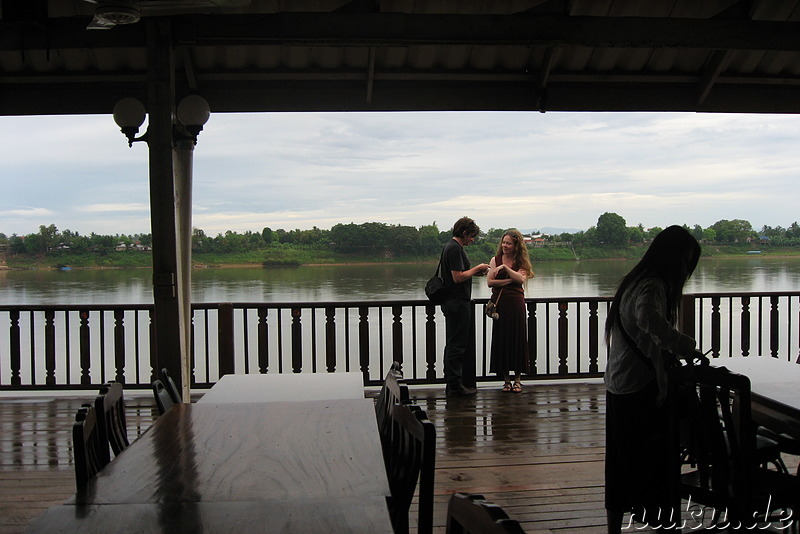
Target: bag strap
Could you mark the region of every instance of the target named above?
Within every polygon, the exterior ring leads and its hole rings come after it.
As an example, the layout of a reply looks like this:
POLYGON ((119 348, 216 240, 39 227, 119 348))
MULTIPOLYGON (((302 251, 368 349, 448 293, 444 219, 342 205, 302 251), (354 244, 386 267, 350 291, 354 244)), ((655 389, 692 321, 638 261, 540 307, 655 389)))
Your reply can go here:
POLYGON ((444 249, 448 245, 445 245, 445 247, 443 247, 441 252, 439 261, 435 275, 440 278, 442 278, 441 273, 441 268, 443 260, 444 250, 444 249))
POLYGON ((490 297, 490 301, 492 301, 495 305, 498 303, 503 291, 505 288, 505 286, 500 289, 500 290, 497 294, 497 298, 493 300, 490 297))

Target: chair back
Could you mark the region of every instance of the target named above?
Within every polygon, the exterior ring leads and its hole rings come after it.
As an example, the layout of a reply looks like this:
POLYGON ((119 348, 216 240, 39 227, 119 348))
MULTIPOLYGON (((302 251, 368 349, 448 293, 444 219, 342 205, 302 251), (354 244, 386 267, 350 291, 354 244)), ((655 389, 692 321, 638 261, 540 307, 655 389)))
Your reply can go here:
POLYGON ((167 368, 162 368, 160 372, 160 379, 172 399, 173 404, 182 402, 182 396, 174 381, 171 377, 167 368))
POLYGON ((156 405, 160 415, 162 415, 172 407, 175 403, 164 383, 161 380, 157 379, 152 383, 156 405))
POLYGON ((426 413, 416 406, 406 404, 396 403, 391 406, 389 415, 391 432, 386 456, 387 472, 390 488, 389 509, 395 533, 407 533, 409 528, 409 510, 419 479, 418 503, 419 501, 418 533, 425 534, 432 532, 433 520, 433 490, 435 463, 435 427, 427 418, 426 413))
POLYGON ((108 443, 103 441, 99 431, 97 414, 95 408, 89 404, 84 404, 76 413, 72 431, 76 487, 79 492, 84 490, 88 482, 104 467, 109 463, 108 456, 108 443), (105 449, 105 455, 101 452, 105 449))
POLYGON ((397 403, 405 403, 409 402, 409 392, 408 387, 404 382, 399 362, 394 362, 388 372, 385 378, 375 405, 377 423, 382 442, 385 446, 388 442, 390 430, 390 411, 392 406, 397 403))
POLYGON ((709 505, 721 510, 744 511, 750 507, 750 490, 754 472, 755 433, 751 415, 751 395, 749 378, 729 371, 723 367, 699 366, 683 366, 672 370, 670 376, 670 406, 671 420, 678 423, 671 423, 672 435, 678 437, 680 449, 697 468, 680 475, 680 494, 684 497, 691 497, 693 502, 709 505), (685 409, 686 402, 681 403, 677 389, 682 386, 687 387, 696 394, 697 406, 689 411, 685 409), (679 427, 686 427, 688 422, 691 432, 680 432, 679 427))
POLYGON ((123 386, 120 382, 110 381, 101 386, 99 393, 95 400, 94 407, 96 411, 101 438, 105 444, 104 454, 110 458, 108 450, 109 444, 115 456, 121 453, 130 444, 127 434, 127 427, 123 394, 123 386))
POLYGON ((482 495, 463 493, 456 493, 451 496, 448 506, 446 529, 446 534, 514 534, 525 533, 518 521, 509 518, 501 507, 493 503, 486 501, 482 495))

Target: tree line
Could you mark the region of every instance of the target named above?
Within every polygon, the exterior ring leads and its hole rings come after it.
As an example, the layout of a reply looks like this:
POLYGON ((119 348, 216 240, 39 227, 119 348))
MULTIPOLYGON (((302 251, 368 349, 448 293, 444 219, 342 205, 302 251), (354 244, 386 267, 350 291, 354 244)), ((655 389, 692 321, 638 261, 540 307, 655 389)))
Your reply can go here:
MULTIPOLYGON (((374 222, 362 223, 340 223, 327 230, 318 228, 292 230, 264 228, 260 231, 224 232, 212 237, 199 228, 193 229, 192 244, 194 253, 214 253, 219 254, 252 252, 277 247, 291 247, 373 257, 427 257, 438 254, 442 246, 452 237, 449 229, 441 230, 436 222, 418 227, 374 222)), ((152 244, 152 234, 81 235, 71 230, 59 231, 54 224, 40 226, 37 233, 7 236, 0 232, 0 247, 8 253, 32 255, 108 254, 117 251, 149 251, 152 244)), ((534 231, 539 244, 555 246, 627 247, 644 245, 663 229, 656 227, 645 229, 642 224, 629 226, 623 217, 616 213, 607 212, 599 216, 597 224, 584 231, 545 236, 534 231)), ((800 246, 800 226, 796 221, 786 228, 765 226, 759 231, 754 230, 748 220, 720 220, 705 229, 699 225, 685 226, 701 243, 727 245, 753 242, 773 246, 800 246)), ((481 233, 475 245, 483 252, 493 254, 505 229, 492 228, 481 233)))

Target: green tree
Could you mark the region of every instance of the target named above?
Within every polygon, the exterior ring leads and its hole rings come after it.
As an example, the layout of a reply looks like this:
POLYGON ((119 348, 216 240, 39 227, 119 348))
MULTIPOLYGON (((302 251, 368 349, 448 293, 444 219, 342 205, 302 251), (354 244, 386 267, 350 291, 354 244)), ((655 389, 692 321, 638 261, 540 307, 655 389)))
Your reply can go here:
POLYGON ((502 237, 505 232, 505 229, 490 228, 485 235, 486 239, 494 242, 499 243, 502 237))
POLYGON ((716 232, 717 242, 724 243, 731 243, 744 242, 749 237, 753 236, 753 230, 751 225, 748 221, 737 219, 732 220, 722 220, 718 221, 711 226, 716 232))
POLYGON ((599 217, 596 228, 597 230, 597 238, 601 244, 616 246, 624 246, 628 240, 628 231, 625 219, 621 216, 612 212, 606 212, 599 217))
POLYGON ((704 238, 704 232, 703 228, 699 225, 695 225, 691 231, 692 236, 697 240, 701 242, 704 238))
POLYGON ((660 233, 663 231, 663 228, 656 226, 649 228, 646 233, 647 238, 652 240, 653 239, 660 233))
POLYGON ((439 230, 435 221, 430 225, 425 225, 418 228, 420 253, 427 254, 438 253, 441 248, 441 244, 439 240, 439 230))
POLYGON ((205 233, 202 229, 197 228, 193 228, 192 235, 192 249, 199 251, 204 251, 204 245, 206 245, 207 237, 205 233))
POLYGON ((640 223, 639 225, 632 227, 628 227, 628 234, 630 242, 639 244, 644 242, 645 234, 642 224, 640 223))
POLYGON ((265 244, 270 245, 273 241, 274 236, 273 233, 272 229, 268 227, 264 227, 261 233, 263 241, 264 239, 265 244))
POLYGON ((359 226, 353 223, 345 224, 340 223, 333 226, 330 231, 330 237, 333 249, 340 252, 351 253, 356 252, 361 245, 361 232, 359 226))

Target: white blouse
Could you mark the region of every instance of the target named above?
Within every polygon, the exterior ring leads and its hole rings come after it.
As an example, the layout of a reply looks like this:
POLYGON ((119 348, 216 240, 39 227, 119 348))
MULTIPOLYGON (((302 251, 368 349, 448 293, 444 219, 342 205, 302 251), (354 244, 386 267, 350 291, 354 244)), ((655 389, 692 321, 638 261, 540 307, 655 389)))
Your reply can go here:
POLYGON ((628 344, 618 325, 614 325, 611 334, 611 344, 604 379, 607 390, 614 394, 627 394, 639 391, 655 378, 658 386, 657 404, 661 405, 665 402, 667 393, 667 371, 665 366, 663 350, 680 357, 691 357, 695 349, 695 339, 680 332, 666 319, 666 287, 659 278, 642 278, 630 286, 621 299, 619 312, 621 322, 630 338, 634 341, 643 354, 652 362, 652 367, 628 344))

